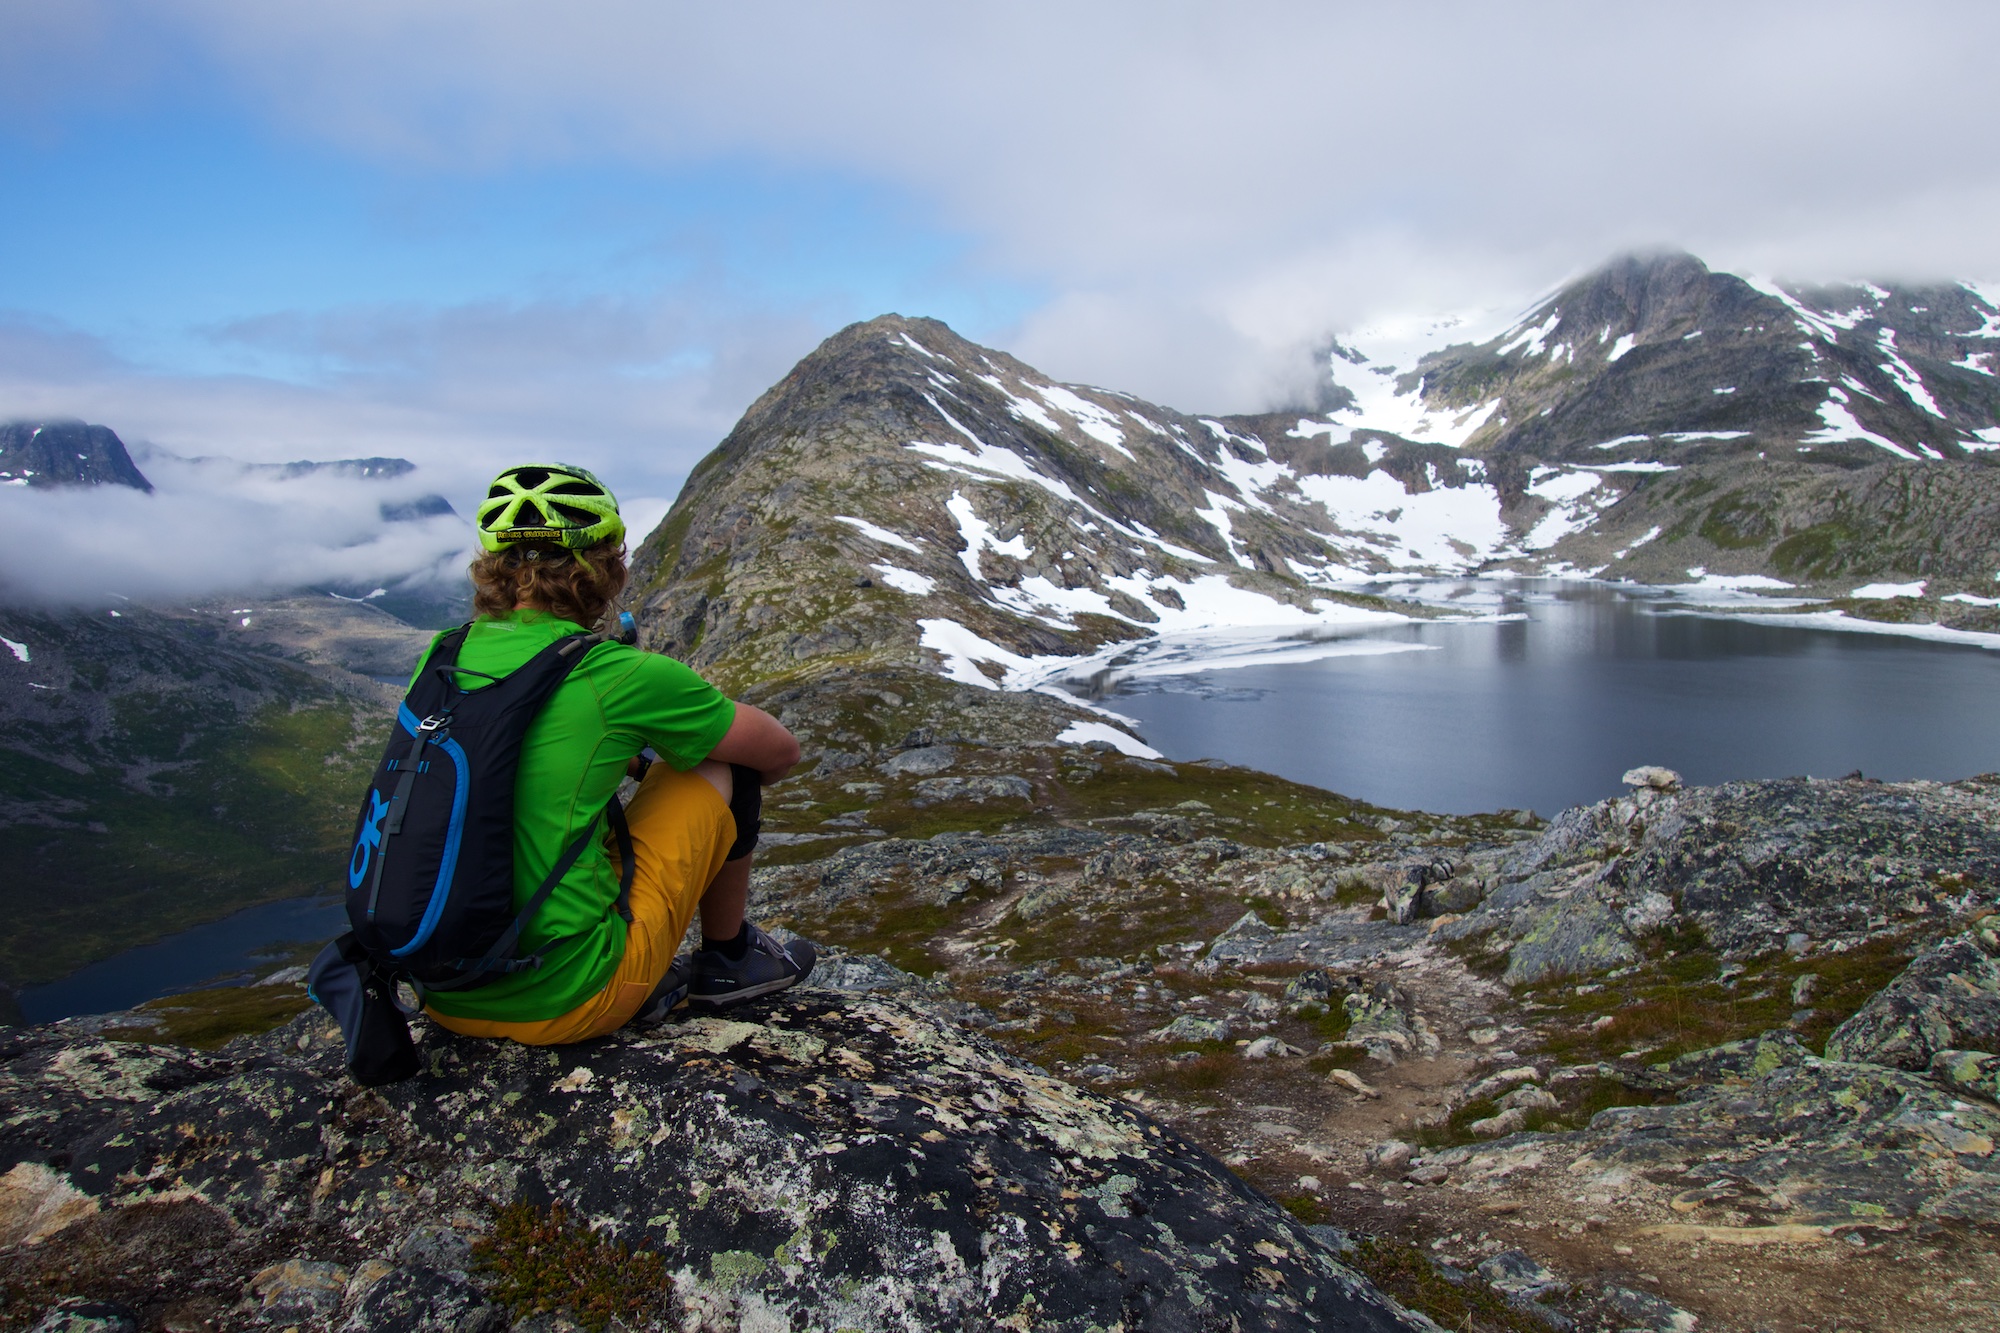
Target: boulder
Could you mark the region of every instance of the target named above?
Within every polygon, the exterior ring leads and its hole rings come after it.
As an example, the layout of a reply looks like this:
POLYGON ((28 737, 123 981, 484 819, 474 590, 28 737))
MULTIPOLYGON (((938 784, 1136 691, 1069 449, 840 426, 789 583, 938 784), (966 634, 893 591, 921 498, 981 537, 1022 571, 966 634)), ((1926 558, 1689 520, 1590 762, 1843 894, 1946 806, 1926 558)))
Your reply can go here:
POLYGON ((1390 982, 1377 982, 1369 991, 1349 993, 1342 1001, 1350 1023, 1342 1045, 1365 1048, 1371 1058, 1391 1064, 1419 1047, 1418 1034, 1413 1025, 1408 995, 1390 982))
POLYGON ((1982 1051, 1942 1050, 1932 1056, 1931 1074, 1946 1086, 1956 1091, 1982 1097, 1989 1101, 2000 1102, 2000 1055, 1982 1051))
POLYGON ((1935 1054, 1951 1049, 2000 1050, 2000 963, 1977 932, 1967 932, 1944 942, 1913 959, 1903 972, 1828 1036, 1825 1051, 1828 1058, 1884 1064, 1908 1070, 1928 1070, 1935 1054))
POLYGON ((1927 1218, 1987 1222, 2000 1213, 2000 1161, 1995 1161, 2000 1109, 1955 1096, 1928 1077, 1883 1066, 1819 1059, 1792 1042, 1739 1042, 1715 1060, 1682 1057, 1703 1069, 1704 1081, 1685 1088, 1677 1105, 1613 1108, 1595 1115, 1586 1131, 1566 1138, 1565 1153, 1588 1159, 1591 1170, 1674 1181, 1689 1206, 1733 1209, 1745 1215, 1742 1224, 1836 1224, 1858 1220, 1927 1218))
POLYGON ((1181 1014, 1164 1027, 1149 1034, 1156 1040, 1167 1042, 1221 1042, 1229 1040, 1232 1030, 1227 1020, 1208 1018, 1192 1014, 1181 1014))
POLYGON ((990 800, 1030 800, 1033 795, 1033 786, 1026 778, 1012 775, 983 775, 966 777, 959 776, 928 778, 917 782, 912 800, 913 806, 922 807, 956 801, 968 801, 981 804, 990 800))
POLYGON ((117 1303, 73 1298, 60 1303, 35 1324, 30 1333, 138 1333, 140 1325, 133 1311, 117 1303))
MULTIPOLYGON (((420 1023, 421 1075, 401 1085, 365 1092, 344 1080, 331 1025, 316 1012, 213 1056, 28 1028, 0 1046, 0 1165, 44 1163, 99 1209, 38 1243, 0 1252, 0 1263, 25 1278, 90 1252, 110 1227, 179 1218, 162 1236, 208 1235, 189 1266, 163 1251, 152 1273, 126 1279, 238 1306, 245 1323, 278 1287, 299 1295, 299 1328, 497 1328, 479 1273, 459 1273, 465 1228, 489 1227, 499 1204, 555 1204, 601 1237, 661 1254, 684 1315, 716 1326, 903 1328, 1417 1329, 1425 1326, 1343 1266, 1292 1218, 1197 1148, 1129 1106, 1072 1087, 908 1001, 806 988, 736 1017, 701 1017, 558 1049, 459 1038, 420 1023), (359 1277, 337 1311, 334 1264, 359 1277)), ((141 1305, 162 1294, 138 1289, 118 1298, 141 1305)))
POLYGON ((918 777, 929 777, 945 772, 956 762, 957 754, 953 747, 946 745, 928 745, 901 751, 878 766, 881 772, 887 776, 912 775, 918 777))

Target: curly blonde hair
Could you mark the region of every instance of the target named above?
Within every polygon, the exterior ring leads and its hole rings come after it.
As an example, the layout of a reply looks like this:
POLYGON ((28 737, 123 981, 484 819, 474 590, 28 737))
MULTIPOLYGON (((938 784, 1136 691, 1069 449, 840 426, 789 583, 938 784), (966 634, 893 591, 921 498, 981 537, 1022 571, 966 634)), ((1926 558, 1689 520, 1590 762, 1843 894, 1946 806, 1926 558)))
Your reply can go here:
POLYGON ((526 543, 498 552, 481 552, 468 566, 474 589, 474 612, 484 616, 501 616, 520 607, 544 611, 587 628, 599 624, 626 586, 628 571, 624 541, 617 539, 572 551, 550 544, 526 543))

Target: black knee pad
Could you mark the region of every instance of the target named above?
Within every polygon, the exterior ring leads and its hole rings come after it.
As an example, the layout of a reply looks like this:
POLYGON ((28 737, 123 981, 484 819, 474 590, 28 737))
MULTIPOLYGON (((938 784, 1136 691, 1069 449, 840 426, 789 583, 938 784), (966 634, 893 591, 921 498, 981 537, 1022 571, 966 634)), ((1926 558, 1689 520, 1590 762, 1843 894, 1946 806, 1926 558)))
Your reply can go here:
POLYGON ((732 795, 729 805, 736 824, 737 836, 725 859, 732 861, 748 855, 756 848, 761 825, 762 789, 760 773, 756 769, 732 763, 732 795))

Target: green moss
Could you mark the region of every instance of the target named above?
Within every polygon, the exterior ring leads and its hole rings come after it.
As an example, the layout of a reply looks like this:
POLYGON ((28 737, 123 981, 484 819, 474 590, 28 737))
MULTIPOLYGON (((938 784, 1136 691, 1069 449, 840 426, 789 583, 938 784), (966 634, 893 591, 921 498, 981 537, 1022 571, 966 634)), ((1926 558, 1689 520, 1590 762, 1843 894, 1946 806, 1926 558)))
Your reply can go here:
POLYGON ((1352 1252, 1342 1258, 1406 1306, 1427 1316, 1446 1329, 1477 1333, 1546 1333, 1546 1326, 1531 1314, 1513 1309, 1498 1292, 1479 1280, 1458 1284, 1444 1277, 1415 1244, 1384 1237, 1360 1238, 1352 1252))
POLYGON ((665 1315, 672 1284, 662 1256, 648 1248, 632 1249, 622 1242, 614 1243, 570 1219, 559 1202, 544 1209, 519 1201, 496 1210, 493 1231, 473 1245, 477 1268, 493 1280, 488 1294, 517 1320, 540 1314, 564 1313, 589 1330, 603 1330, 614 1317, 631 1326, 665 1315))
POLYGON ((236 1037, 267 1032, 313 1006, 303 990, 287 985, 259 986, 221 987, 162 997, 139 1006, 133 1013, 155 1021, 106 1028, 104 1035, 111 1040, 164 1043, 211 1050, 236 1037))
POLYGON ((1860 536, 1849 524, 1837 520, 1812 526, 1786 536, 1773 547, 1770 553, 1771 563, 1782 573, 1813 578, 1830 577, 1842 571, 1847 563, 1846 556, 1860 543, 1860 536))
POLYGON ((1282 1196, 1279 1201, 1285 1210, 1301 1222, 1310 1225, 1327 1221, 1328 1215, 1325 1206, 1316 1195, 1294 1195, 1282 1196))
POLYGON ((1698 528, 1701 535, 1717 547, 1724 549, 1740 549, 1762 546, 1774 533, 1767 507, 1751 499, 1741 491, 1729 493, 1709 506, 1698 528))
POLYGON ((117 754, 172 764, 146 783, 123 781, 114 760, 83 774, 12 750, 0 768, 0 798, 75 803, 68 827, 16 824, 0 830, 0 912, 12 926, 0 935, 0 977, 24 984, 53 980, 97 959, 262 902, 332 891, 350 834, 354 811, 376 753, 373 719, 346 700, 296 706, 276 702, 242 718, 226 705, 211 708, 173 693, 122 697, 117 706, 117 754))
POLYGON ((1542 1127, 1580 1129, 1588 1125, 1591 1119, 1602 1111, 1618 1107, 1655 1105, 1674 1100, 1671 1096, 1632 1089, 1614 1079, 1596 1078, 1584 1082, 1579 1089, 1573 1088, 1562 1091, 1562 1108, 1542 1124, 1529 1126, 1536 1129, 1542 1127))
POLYGON ((1583 991, 1567 982, 1522 988, 1516 997, 1552 1011, 1542 1050, 1565 1063, 1603 1062, 1637 1050, 1652 1062, 1789 1027, 1796 1008, 1809 1007, 1812 1013, 1795 1028, 1800 1041, 1820 1051, 1828 1034, 1899 973, 1911 957, 1912 942, 1898 939, 1870 940, 1844 953, 1826 953, 1804 958, 1777 954, 1749 961, 1745 971, 1727 979, 1720 974, 1724 960, 1692 931, 1650 943, 1650 953, 1632 975, 1601 980, 1583 991), (1805 1007, 1792 1003, 1792 985, 1809 972, 1817 978, 1805 1007))

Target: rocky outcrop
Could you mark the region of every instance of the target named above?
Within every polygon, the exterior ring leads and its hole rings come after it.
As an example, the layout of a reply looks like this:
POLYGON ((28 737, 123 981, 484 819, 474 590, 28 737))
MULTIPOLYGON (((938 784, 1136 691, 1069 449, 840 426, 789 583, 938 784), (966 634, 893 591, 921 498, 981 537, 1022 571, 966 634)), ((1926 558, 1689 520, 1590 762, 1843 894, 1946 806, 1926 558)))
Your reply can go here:
POLYGON ((1992 903, 2000 875, 2000 793, 1989 778, 1947 784, 1798 779, 1735 783, 1676 792, 1644 787, 1625 797, 1563 812, 1541 836, 1506 860, 1480 907, 1437 928, 1441 939, 1483 941, 1490 952, 1505 951, 1508 983, 1604 971, 1634 960, 1637 940, 1665 929, 1691 927, 1729 957, 1913 927, 1992 903))
POLYGON ((910 1003, 813 989, 734 1018, 700 1018, 570 1048, 534 1049, 425 1031, 421 1076, 378 1093, 356 1090, 339 1075, 335 1034, 317 1013, 211 1056, 35 1029, 7 1034, 0 1097, 12 1111, 0 1134, 11 1319, 34 1318, 22 1302, 68 1299, 118 1303, 152 1321, 169 1305, 235 1326, 264 1321, 309 1329, 445 1328, 420 1311, 455 1308, 452 1328, 504 1328, 477 1244, 503 1203, 557 1204, 599 1236, 661 1255, 678 1325, 687 1328, 1416 1329, 1430 1326, 1373 1291, 1291 1218, 1187 1142, 1129 1107, 1070 1087, 910 1003))
POLYGON ((1522 1177, 1546 1178, 1640 1214, 1666 1204, 1684 1227, 1717 1226, 1720 1241, 1784 1240, 1771 1227, 1823 1228, 1927 1219, 1987 1223, 2000 1216, 2000 1107, 1965 1100, 1928 1078, 1879 1065, 1817 1058, 1790 1037, 1780 1034, 1694 1054, 1657 1071, 1684 1088, 1675 1105, 1617 1107, 1597 1114, 1586 1129, 1572 1134, 1522 1134, 1430 1154, 1412 1163, 1477 1194, 1520 1185, 1522 1177))

